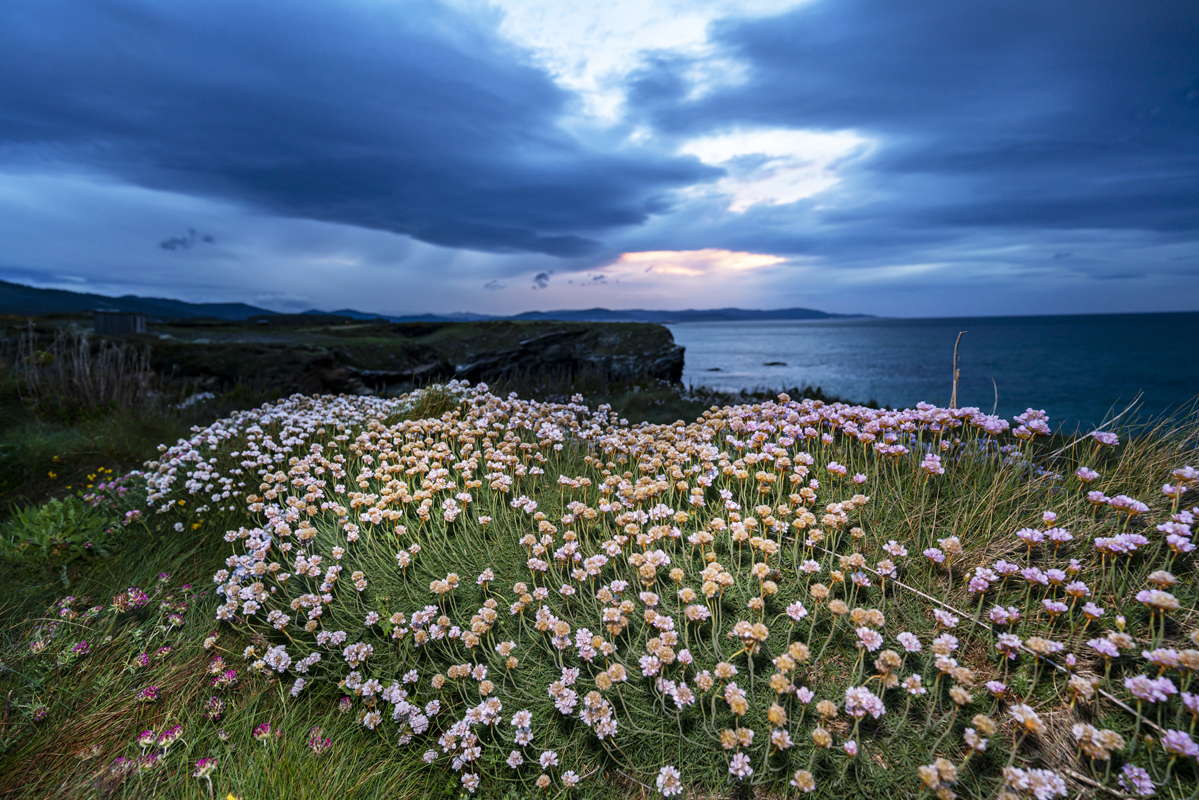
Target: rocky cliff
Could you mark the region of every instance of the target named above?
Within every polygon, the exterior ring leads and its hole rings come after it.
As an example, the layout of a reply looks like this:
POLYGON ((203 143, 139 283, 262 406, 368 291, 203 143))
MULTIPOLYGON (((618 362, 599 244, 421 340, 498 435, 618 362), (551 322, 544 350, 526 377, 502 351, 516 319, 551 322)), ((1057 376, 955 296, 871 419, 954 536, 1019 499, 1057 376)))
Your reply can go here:
POLYGON ((282 392, 396 394, 418 385, 454 378, 490 382, 544 375, 565 376, 585 374, 612 382, 647 378, 679 382, 685 355, 666 327, 647 323, 585 323, 534 321, 441 322, 429 323, 365 323, 321 317, 318 324, 292 318, 241 323, 187 322, 154 326, 145 337, 137 337, 151 346, 153 367, 163 376, 195 381, 197 385, 225 388, 238 384, 277 388, 282 392))

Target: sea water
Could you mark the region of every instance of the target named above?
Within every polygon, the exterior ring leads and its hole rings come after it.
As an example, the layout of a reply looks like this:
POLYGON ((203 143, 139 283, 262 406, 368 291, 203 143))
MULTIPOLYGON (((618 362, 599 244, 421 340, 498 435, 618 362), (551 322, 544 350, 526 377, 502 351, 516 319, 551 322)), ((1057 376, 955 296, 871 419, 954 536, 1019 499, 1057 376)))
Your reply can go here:
POLYGON ((686 347, 683 383, 725 390, 814 386, 859 403, 873 400, 887 407, 907 407, 921 401, 947 405, 951 396, 954 343, 960 331, 958 406, 976 406, 1010 418, 1030 407, 1047 410, 1053 426, 1092 428, 1101 425, 1139 396, 1137 414, 1142 421, 1186 407, 1199 393, 1199 313, 954 318, 680 323, 668 325, 677 343, 686 347))

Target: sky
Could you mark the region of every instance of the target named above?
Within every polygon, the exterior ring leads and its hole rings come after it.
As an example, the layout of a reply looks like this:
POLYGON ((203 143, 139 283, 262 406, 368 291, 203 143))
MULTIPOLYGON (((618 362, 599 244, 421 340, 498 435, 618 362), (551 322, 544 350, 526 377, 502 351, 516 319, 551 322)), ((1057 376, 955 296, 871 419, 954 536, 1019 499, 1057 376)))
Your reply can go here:
POLYGON ((193 0, 6 0, 0 7, 0 278, 42 287, 208 301, 241 301, 280 311, 351 308, 386 314, 468 312, 502 314, 565 308, 807 308, 902 317, 1199 310, 1199 5, 1191 0, 972 0, 615 0, 585 4, 524 0, 193 0))

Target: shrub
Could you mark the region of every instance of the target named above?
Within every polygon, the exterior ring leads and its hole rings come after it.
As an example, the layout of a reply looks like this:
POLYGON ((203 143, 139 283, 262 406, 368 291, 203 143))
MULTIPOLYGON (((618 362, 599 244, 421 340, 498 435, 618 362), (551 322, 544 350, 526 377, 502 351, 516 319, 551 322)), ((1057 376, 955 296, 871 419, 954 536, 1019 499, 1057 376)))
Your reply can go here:
MULTIPOLYGON (((141 473, 135 473, 112 480, 100 480, 92 492, 51 499, 43 504, 16 510, 10 520, 0 526, 0 555, 12 564, 29 570, 58 572, 65 586, 70 585, 69 570, 77 561, 109 558, 145 527, 138 524, 144 512, 131 506, 144 497, 138 485, 130 492, 131 479, 141 473)), ((97 474, 101 479, 107 470, 101 470, 97 474)))
POLYGON ((105 529, 107 520, 75 496, 62 499, 53 499, 39 506, 17 510, 10 521, 0 528, 0 543, 7 558, 14 561, 22 561, 31 566, 47 569, 59 570, 74 560, 91 555, 106 556, 111 543, 105 529))

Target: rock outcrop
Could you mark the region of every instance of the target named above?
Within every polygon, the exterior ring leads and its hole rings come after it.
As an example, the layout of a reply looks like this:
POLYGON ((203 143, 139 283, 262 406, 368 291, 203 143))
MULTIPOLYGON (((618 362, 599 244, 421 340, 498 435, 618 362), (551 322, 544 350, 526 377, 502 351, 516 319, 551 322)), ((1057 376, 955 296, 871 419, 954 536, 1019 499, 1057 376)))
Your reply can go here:
POLYGON ((241 384, 283 392, 381 394, 396 394, 421 385, 452 378, 489 382, 531 379, 549 375, 559 379, 581 376, 612 382, 654 379, 678 383, 683 372, 684 348, 675 344, 668 328, 650 323, 583 323, 540 321, 497 321, 450 323, 348 323, 258 327, 235 323, 178 324, 154 326, 145 338, 152 348, 152 365, 164 378, 185 379, 216 389, 241 384))

